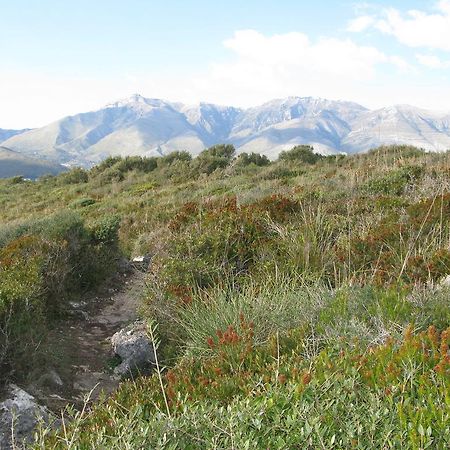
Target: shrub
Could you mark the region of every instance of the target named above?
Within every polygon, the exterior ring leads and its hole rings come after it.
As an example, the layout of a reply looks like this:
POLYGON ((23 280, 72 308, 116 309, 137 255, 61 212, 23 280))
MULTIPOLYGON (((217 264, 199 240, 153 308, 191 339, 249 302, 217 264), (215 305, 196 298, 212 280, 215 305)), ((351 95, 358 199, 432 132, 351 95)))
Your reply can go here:
POLYGON ((114 262, 118 254, 117 230, 120 222, 117 217, 106 217, 88 231, 80 217, 74 213, 65 211, 41 220, 27 222, 7 229, 3 234, 0 248, 0 363, 3 367, 2 376, 13 373, 24 378, 41 354, 35 352, 36 348, 42 348, 41 342, 46 333, 47 328, 46 324, 65 311, 66 307, 65 301, 75 295, 80 295, 87 289, 93 287, 114 270, 114 262))
POLYGON ((113 167, 117 162, 118 164, 121 160, 122 162, 122 157, 119 156, 115 157, 109 156, 91 169, 91 173, 95 175, 103 172, 107 169, 113 167))
POLYGON ((163 376, 162 389, 156 376, 123 384, 113 398, 95 408, 92 413, 76 417, 73 425, 58 434, 41 433, 41 446, 63 448, 73 441, 82 448, 176 448, 197 448, 199 444, 204 448, 322 448, 336 449, 356 447, 367 448, 446 448, 450 438, 448 427, 449 413, 446 404, 449 364, 447 352, 450 339, 450 329, 440 332, 432 327, 416 336, 409 330, 400 342, 389 341, 366 352, 360 347, 348 351, 338 347, 327 348, 311 360, 302 359, 306 338, 301 330, 294 330, 284 336, 275 335, 263 346, 254 346, 252 325, 243 319, 239 328, 218 329, 208 341, 215 354, 211 358, 186 360, 163 376))
POLYGON ((147 182, 149 183, 138 184, 133 186, 131 190, 134 195, 142 195, 149 192, 153 191, 154 189, 158 187, 158 184, 154 182, 147 182))
POLYGON ((40 343, 40 339, 45 333, 45 310, 42 298, 44 291, 43 275, 41 271, 42 263, 42 257, 39 250, 40 243, 37 238, 29 236, 23 236, 11 242, 4 248, 0 249, 0 372, 3 376, 0 380, 12 371, 16 370, 25 375, 35 361, 34 354, 40 343))
POLYGON ((69 171, 62 174, 58 177, 59 181, 62 185, 71 184, 87 183, 89 180, 89 176, 87 171, 81 168, 74 168, 69 171))
POLYGON ((15 176, 9 179, 9 183, 12 185, 21 184, 25 182, 25 180, 23 176, 15 176))
POLYGON ((196 172, 201 173, 210 174, 218 169, 222 169, 228 166, 231 162, 234 156, 235 150, 234 146, 230 145, 217 145, 207 149, 200 153, 197 157, 193 162, 193 167, 196 172))
POLYGON ((301 169, 292 169, 289 165, 282 163, 277 163, 272 165, 266 170, 261 175, 262 179, 267 180, 284 180, 296 177, 305 173, 305 171, 301 169))
POLYGON ((291 150, 286 151, 282 151, 278 157, 279 161, 284 161, 294 163, 303 163, 313 165, 317 163, 323 156, 319 154, 315 153, 313 147, 306 145, 301 145, 293 147, 291 150))
POLYGON ((186 293, 197 287, 204 288, 213 284, 227 276, 238 276, 246 274, 250 268, 258 259, 258 252, 263 242, 270 238, 271 232, 258 215, 259 211, 254 207, 238 207, 235 197, 228 197, 216 203, 211 202, 201 206, 194 203, 188 203, 184 207, 168 225, 175 232, 167 244, 166 253, 155 260, 155 269, 159 270, 158 277, 163 288, 168 294, 185 297, 186 293))
POLYGON ((124 173, 129 172, 134 170, 139 171, 145 173, 149 173, 157 168, 157 158, 153 157, 150 158, 146 157, 133 156, 129 156, 117 161, 114 165, 120 172, 124 173))
POLYGON ((91 232, 94 244, 112 244, 117 245, 118 241, 118 232, 120 225, 120 217, 114 214, 112 215, 105 216, 91 226, 91 232))

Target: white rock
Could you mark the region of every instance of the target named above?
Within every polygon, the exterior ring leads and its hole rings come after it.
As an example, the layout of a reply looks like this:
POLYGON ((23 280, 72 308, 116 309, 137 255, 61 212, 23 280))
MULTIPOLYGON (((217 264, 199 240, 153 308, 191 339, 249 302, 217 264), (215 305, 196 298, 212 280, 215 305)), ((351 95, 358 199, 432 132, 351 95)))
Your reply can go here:
POLYGON ((0 403, 0 449, 11 449, 15 445, 16 447, 26 441, 31 442, 34 430, 39 420, 43 420, 44 422, 48 422, 50 415, 47 409, 37 404, 36 399, 25 391, 14 385, 10 385, 7 390, 7 399, 0 403), (12 428, 14 431, 14 436, 12 436, 12 428))
POLYGON ((122 361, 114 370, 115 375, 121 378, 145 372, 149 370, 155 362, 155 357, 152 343, 147 334, 145 324, 141 322, 138 322, 116 333, 112 336, 111 341, 114 353, 120 357, 122 361))

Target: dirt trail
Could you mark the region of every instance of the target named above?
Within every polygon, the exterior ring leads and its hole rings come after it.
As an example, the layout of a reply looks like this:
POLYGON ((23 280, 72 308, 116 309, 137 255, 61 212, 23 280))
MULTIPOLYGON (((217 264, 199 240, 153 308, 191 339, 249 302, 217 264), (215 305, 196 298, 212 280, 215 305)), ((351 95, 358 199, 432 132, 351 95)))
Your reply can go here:
POLYGON ((120 383, 113 377, 111 368, 112 358, 110 339, 114 333, 137 319, 137 310, 139 301, 144 285, 144 274, 137 269, 127 273, 117 275, 110 283, 94 296, 84 298, 81 302, 72 305, 74 310, 70 318, 62 321, 51 333, 50 339, 53 344, 50 359, 55 361, 54 366, 42 377, 29 388, 37 398, 52 410, 56 411, 69 404, 79 407, 83 402, 87 394, 93 390, 91 400, 97 399, 102 391, 106 394, 111 393, 120 383))

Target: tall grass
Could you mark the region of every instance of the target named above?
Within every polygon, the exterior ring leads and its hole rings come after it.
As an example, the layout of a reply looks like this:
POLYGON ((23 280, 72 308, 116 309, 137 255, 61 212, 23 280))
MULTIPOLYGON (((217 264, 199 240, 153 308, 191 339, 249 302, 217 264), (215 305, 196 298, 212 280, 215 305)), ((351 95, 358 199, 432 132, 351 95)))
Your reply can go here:
POLYGON ((444 330, 450 323, 450 310, 447 299, 449 288, 416 288, 411 291, 407 289, 346 286, 331 290, 320 283, 312 284, 301 277, 296 277, 275 274, 264 281, 251 280, 243 286, 216 287, 205 292, 199 292, 188 308, 180 307, 172 318, 175 322, 179 333, 179 345, 183 346, 188 356, 203 356, 214 353, 208 343, 208 338, 216 336, 217 330, 224 330, 230 325, 240 331, 243 319, 254 324, 254 338, 256 345, 262 345, 277 333, 287 333, 290 329, 300 328, 304 330, 312 347, 319 349, 343 340, 349 345, 356 342, 360 345, 368 346, 381 344, 389 338, 399 338, 411 323, 416 330, 423 330, 433 324, 444 330))

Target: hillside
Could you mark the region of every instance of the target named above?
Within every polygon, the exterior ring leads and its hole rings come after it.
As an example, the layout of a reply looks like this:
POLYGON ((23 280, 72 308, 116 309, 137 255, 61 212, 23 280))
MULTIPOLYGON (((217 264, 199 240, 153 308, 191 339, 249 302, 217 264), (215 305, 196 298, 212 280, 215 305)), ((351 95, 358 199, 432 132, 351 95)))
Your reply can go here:
POLYGON ((363 152, 380 145, 399 144, 413 145, 431 151, 444 151, 450 148, 450 115, 434 113, 410 106, 401 105, 373 111, 355 103, 307 97, 292 97, 271 101, 256 107, 245 109, 202 103, 193 107, 157 99, 147 99, 137 94, 130 97, 107 105, 100 110, 67 117, 46 126, 13 136, 3 142, 4 146, 27 155, 88 167, 99 162, 108 156, 159 156, 175 151, 187 151, 195 156, 205 148, 215 144, 226 142, 234 145, 238 152, 257 152, 276 160, 280 152, 300 144, 313 145, 316 150, 324 154, 363 152))
POLYGON ((17 176, 21 176, 25 178, 35 179, 44 175, 55 175, 65 170, 66 170, 63 166, 43 160, 26 156, 0 145, 0 178, 5 178, 17 176))
POLYGON ((0 129, 0 143, 10 138, 11 137, 18 135, 25 132, 30 131, 30 129, 16 130, 4 129, 0 129))
MULTIPOLYGON (((195 158, 185 151, 157 157, 111 157, 87 171, 79 168, 34 182, 15 183, 0 179, 0 329, 0 374, 32 393, 61 418, 54 401, 75 405, 61 429, 38 427, 34 448, 180 449, 215 448, 368 448, 445 449, 450 443, 450 352, 450 283, 450 153, 428 153, 411 146, 384 146, 362 154, 322 156, 304 145, 282 152, 274 162, 259 154, 237 154, 231 145, 217 145, 204 150, 195 158), (158 359, 153 358, 153 372, 126 372, 117 391, 83 407, 79 392, 89 394, 91 374, 104 383, 125 362, 116 352, 105 358, 110 323, 99 316, 99 301, 104 301, 110 318, 117 318, 116 301, 123 297, 116 284, 115 272, 126 286, 138 286, 133 298, 126 291, 126 305, 138 303, 139 326, 158 359), (139 266, 142 285, 122 269, 138 256, 145 256, 150 265, 139 266), (75 346, 85 352, 85 360, 72 360, 75 346), (78 370, 76 390, 72 383, 72 371, 78 370), (44 389, 35 381, 46 380, 44 389)), ((265 114, 248 119, 263 124, 280 118, 265 114)), ((126 337, 135 333, 124 327, 126 337)))

